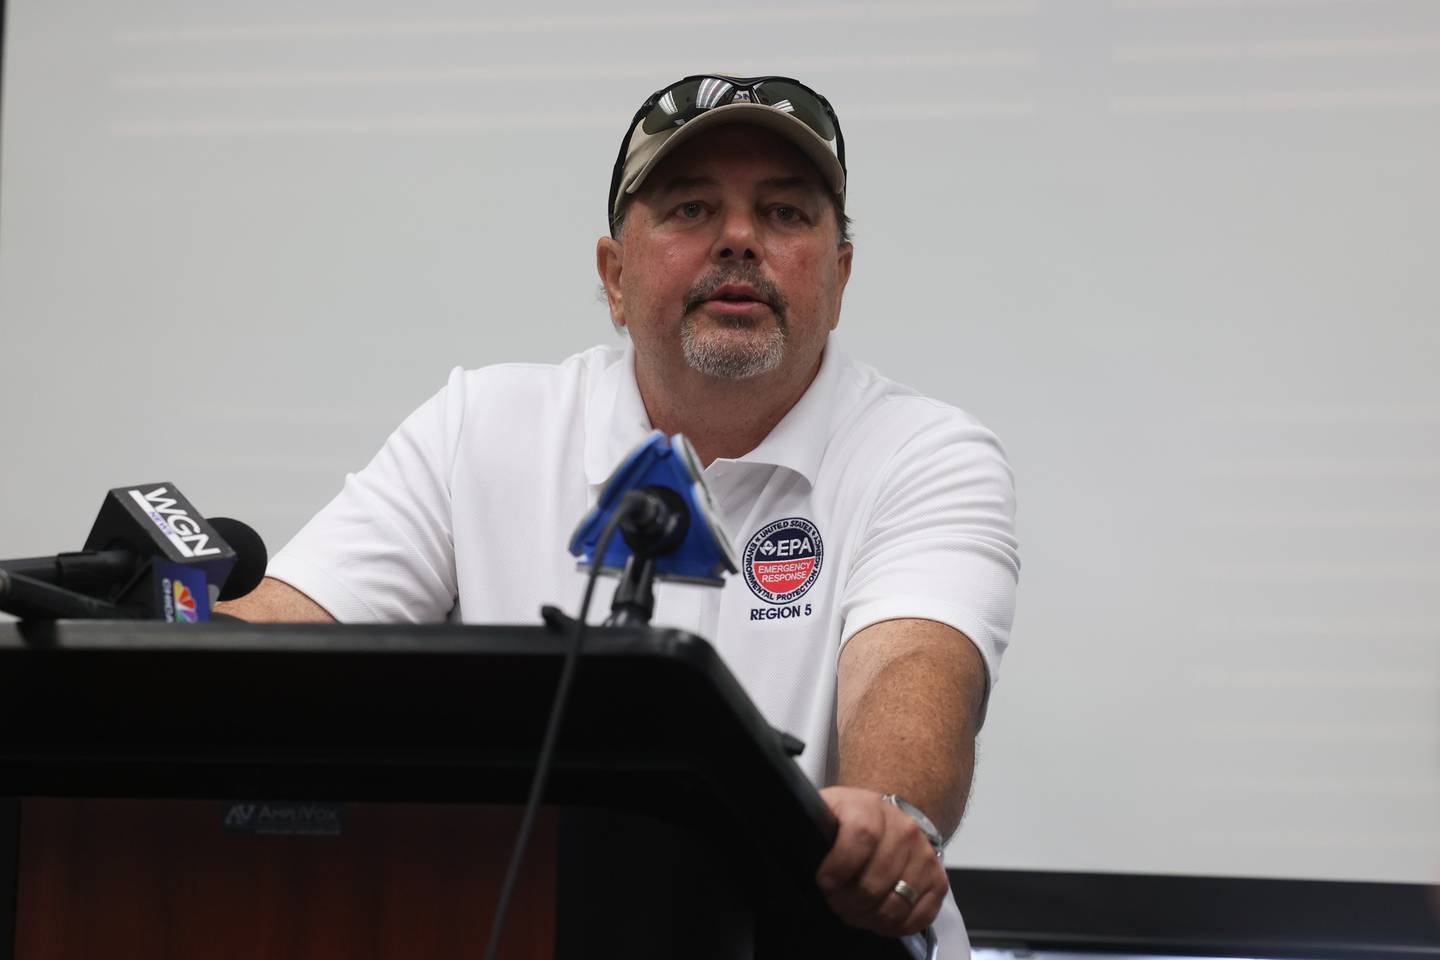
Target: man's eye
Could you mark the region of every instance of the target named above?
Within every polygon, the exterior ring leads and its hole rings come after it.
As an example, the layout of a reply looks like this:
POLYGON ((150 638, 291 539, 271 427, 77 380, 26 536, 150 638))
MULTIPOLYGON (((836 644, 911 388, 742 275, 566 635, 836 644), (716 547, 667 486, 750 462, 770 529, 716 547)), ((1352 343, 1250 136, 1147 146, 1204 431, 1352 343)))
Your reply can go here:
POLYGON ((681 218, 688 219, 695 219, 702 215, 704 210, 703 205, 698 202, 687 202, 679 206, 676 211, 681 218))
POLYGON ((795 207, 786 205, 778 205, 772 209, 772 213, 780 222, 789 223, 799 222, 803 220, 803 215, 799 209, 795 207))

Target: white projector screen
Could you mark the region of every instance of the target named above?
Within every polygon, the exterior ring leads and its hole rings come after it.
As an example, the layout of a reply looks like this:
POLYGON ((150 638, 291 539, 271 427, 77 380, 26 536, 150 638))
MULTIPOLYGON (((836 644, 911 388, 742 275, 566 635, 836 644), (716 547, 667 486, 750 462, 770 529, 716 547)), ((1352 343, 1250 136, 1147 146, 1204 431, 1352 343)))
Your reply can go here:
POLYGON ((531 3, 508 9, 453 0, 414 3, 6 0, 0 176, 0 556, 78 549, 105 489, 128 482, 173 480, 206 512, 247 519, 278 549, 456 364, 557 359, 615 335, 596 293, 593 249, 618 140, 637 103, 655 87, 693 71, 797 75, 832 98, 847 136, 858 252, 840 331, 848 350, 893 377, 973 412, 1002 436, 1018 475, 1023 569, 1015 634, 989 714, 971 811, 949 857, 957 865, 1427 882, 1440 880, 1440 104, 1440 5, 1428 0, 996 0, 878 4, 531 3))

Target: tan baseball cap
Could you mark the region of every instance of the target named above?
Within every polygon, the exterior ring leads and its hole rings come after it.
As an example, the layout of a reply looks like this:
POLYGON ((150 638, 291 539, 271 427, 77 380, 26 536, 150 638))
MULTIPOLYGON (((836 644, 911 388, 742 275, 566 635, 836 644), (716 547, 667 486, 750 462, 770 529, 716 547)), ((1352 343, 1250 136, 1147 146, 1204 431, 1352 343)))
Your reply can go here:
POLYGON ((624 139, 612 177, 607 216, 612 225, 624 197, 638 191, 649 174, 678 146, 709 129, 728 123, 744 123, 763 127, 791 141, 813 162, 843 207, 846 185, 843 139, 835 113, 826 99, 797 80, 783 77, 738 78, 721 75, 697 75, 684 78, 652 94, 636 114, 624 139))

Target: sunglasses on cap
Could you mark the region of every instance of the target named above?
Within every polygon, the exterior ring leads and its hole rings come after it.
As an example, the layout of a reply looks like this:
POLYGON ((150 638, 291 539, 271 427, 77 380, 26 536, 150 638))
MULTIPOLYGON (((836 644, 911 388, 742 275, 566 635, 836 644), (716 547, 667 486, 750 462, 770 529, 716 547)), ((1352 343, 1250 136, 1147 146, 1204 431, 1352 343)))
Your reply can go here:
POLYGON ((835 112, 825 97, 793 78, 775 76, 740 78, 712 75, 692 75, 654 92, 638 109, 627 128, 613 172, 609 195, 608 214, 612 219, 637 127, 648 137, 672 131, 711 110, 737 103, 753 103, 783 111, 802 123, 821 139, 832 145, 842 171, 846 168, 844 142, 835 112))

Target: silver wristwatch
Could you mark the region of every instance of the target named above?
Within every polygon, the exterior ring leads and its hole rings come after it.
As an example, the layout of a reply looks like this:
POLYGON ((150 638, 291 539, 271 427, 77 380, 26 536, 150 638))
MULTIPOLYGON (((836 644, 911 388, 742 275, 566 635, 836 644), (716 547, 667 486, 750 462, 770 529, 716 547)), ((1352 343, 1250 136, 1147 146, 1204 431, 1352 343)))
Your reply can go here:
POLYGON ((944 847, 944 839, 931 820, 918 808, 904 799, 894 794, 885 794, 882 799, 890 803, 915 820, 938 857, 943 857, 944 847))

